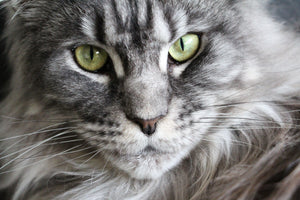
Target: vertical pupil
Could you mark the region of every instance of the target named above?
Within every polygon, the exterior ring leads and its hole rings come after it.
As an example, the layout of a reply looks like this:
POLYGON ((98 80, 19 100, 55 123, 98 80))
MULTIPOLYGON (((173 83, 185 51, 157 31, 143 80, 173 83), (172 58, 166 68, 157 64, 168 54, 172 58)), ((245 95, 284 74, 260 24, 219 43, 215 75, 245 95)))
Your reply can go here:
POLYGON ((184 50, 184 43, 182 38, 180 38, 180 45, 183 52, 184 50))
POLYGON ((92 61, 94 57, 93 47, 90 46, 90 57, 92 61))

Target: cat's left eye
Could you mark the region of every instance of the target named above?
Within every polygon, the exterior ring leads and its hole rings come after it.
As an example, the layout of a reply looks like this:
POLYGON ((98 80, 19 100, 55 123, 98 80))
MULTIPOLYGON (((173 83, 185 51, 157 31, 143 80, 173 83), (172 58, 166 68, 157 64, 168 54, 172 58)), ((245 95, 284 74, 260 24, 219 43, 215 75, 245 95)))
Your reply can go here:
POLYGON ((75 50, 75 57, 77 62, 80 66, 82 68, 85 70, 92 72, 95 72, 101 69, 106 63, 108 59, 108 55, 106 51, 102 49, 89 45, 84 45, 77 47, 75 50))
POLYGON ((177 62, 181 63, 186 61, 194 57, 197 53, 200 48, 201 43, 200 38, 200 36, 196 34, 186 34, 179 39, 170 47, 169 52, 170 57, 177 62))

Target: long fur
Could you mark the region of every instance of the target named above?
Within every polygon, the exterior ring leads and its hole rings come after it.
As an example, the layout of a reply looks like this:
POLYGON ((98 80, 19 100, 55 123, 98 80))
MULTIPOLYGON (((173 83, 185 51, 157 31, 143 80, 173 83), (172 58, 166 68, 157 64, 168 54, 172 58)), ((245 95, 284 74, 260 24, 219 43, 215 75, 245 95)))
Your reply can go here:
MULTIPOLYGON (((124 168, 113 162, 115 154, 105 155, 105 149, 118 144, 103 144, 103 148, 99 147, 102 140, 77 125, 86 123, 77 109, 89 109, 74 106, 79 102, 68 105, 72 100, 60 92, 54 98, 51 89, 52 85, 43 85, 44 74, 32 67, 42 60, 28 62, 27 58, 35 55, 36 51, 47 52, 48 47, 42 46, 34 52, 32 48, 43 43, 50 44, 51 35, 43 36, 44 29, 36 30, 35 24, 41 23, 49 29, 53 19, 48 22, 34 18, 31 12, 42 12, 38 6, 42 6, 31 1, 11 0, 3 3, 7 18, 3 36, 5 43, 9 67, 13 72, 9 88, 9 93, 1 103, 0 110, 0 188, 6 193, 7 199, 50 200, 83 200, 121 199, 132 200, 148 199, 155 200, 236 200, 252 200, 257 199, 274 200, 299 199, 300 173, 300 39, 298 34, 274 21, 268 14, 260 1, 246 0, 236 2, 223 0, 224 5, 230 4, 230 11, 226 17, 236 17, 238 24, 229 25, 231 30, 237 31, 238 36, 229 35, 227 39, 234 40, 240 51, 241 61, 237 56, 237 61, 244 69, 235 80, 229 80, 233 86, 217 90, 215 95, 223 100, 219 102, 212 100, 204 105, 204 110, 215 110, 218 114, 201 115, 202 108, 196 112, 191 111, 191 118, 196 120, 190 122, 191 134, 198 133, 201 137, 195 146, 176 165, 169 168, 160 176, 149 178, 141 178, 133 177, 127 164, 124 168), (204 133, 199 130, 209 124, 204 133), (33 33, 39 34, 36 38, 32 38, 33 33)), ((213 99, 205 89, 201 94, 197 93, 197 74, 191 72, 189 78, 179 83, 189 89, 185 95, 191 95, 191 102, 184 102, 193 109, 197 110, 198 97, 192 95, 204 96, 208 99, 213 99)), ((213 79, 216 75, 215 85, 220 87, 230 78, 232 69, 224 68, 222 76, 213 73, 208 79, 213 79)), ((85 16, 84 32, 91 33, 87 20, 89 15, 76 7, 76 11, 85 16)), ((232 62, 225 57, 214 64, 216 68, 232 62)), ((223 45, 224 37, 210 43, 213 46, 223 45)), ((176 85, 174 96, 181 93, 180 85, 176 85)), ((74 17, 72 10, 65 9, 64 14, 74 17)), ((208 7, 218 5, 202 1, 198 1, 208 7)), ((181 102, 173 100, 170 108, 176 107, 181 102)), ((125 144, 124 151, 129 151, 130 142, 125 144)), ((193 68, 187 68, 182 77, 189 73, 193 68)), ((80 88, 75 83, 72 88, 80 88)), ((53 7, 60 5, 53 2, 53 7)), ((96 109, 99 115, 103 112, 96 109)), ((175 5, 177 1, 169 1, 175 5)), ((68 42, 57 40, 58 43, 68 42)), ((160 5, 156 0, 154 5, 160 5)), ((74 100, 78 94, 73 94, 74 100)), ((132 125, 134 131, 136 127, 132 125)))

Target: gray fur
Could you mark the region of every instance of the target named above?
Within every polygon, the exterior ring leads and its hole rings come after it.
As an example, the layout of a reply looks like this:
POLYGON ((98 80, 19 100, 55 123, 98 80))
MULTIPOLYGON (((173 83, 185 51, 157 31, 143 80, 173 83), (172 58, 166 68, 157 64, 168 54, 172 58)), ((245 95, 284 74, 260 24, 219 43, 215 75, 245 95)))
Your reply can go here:
POLYGON ((296 196, 299 185, 300 133, 299 129, 300 89, 300 40, 298 35, 274 21, 265 9, 266 2, 247 0, 236 1, 228 0, 215 1, 211 0, 150 0, 146 1, 132 0, 93 0, 89 1, 69 0, 58 1, 36 0, 12 0, 3 2, 7 22, 2 37, 6 44, 8 66, 13 70, 8 96, 1 102, 0 139, 0 188, 9 192, 8 199, 82 200, 129 199, 161 200, 238 199, 244 200, 261 199, 291 199, 296 196), (106 72, 97 74, 84 71, 74 61, 73 49, 85 43, 105 49, 110 56, 106 72), (193 59, 185 63, 175 63, 168 59, 168 49, 179 37, 192 32, 202 36, 203 47, 193 59), (150 137, 143 134, 135 118, 149 120, 160 116, 155 133, 150 137))

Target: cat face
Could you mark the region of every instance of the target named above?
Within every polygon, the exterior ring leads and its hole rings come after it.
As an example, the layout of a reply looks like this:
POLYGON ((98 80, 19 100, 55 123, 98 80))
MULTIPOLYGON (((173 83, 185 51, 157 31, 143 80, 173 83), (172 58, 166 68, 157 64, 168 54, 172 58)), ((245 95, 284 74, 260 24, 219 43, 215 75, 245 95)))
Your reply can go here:
POLYGON ((59 1, 53 2, 38 0, 23 2, 17 21, 23 29, 17 33, 20 46, 14 54, 13 62, 18 62, 25 84, 31 84, 37 92, 35 98, 51 104, 67 116, 78 119, 75 132, 93 146, 99 149, 102 155, 118 169, 126 172, 132 177, 140 179, 157 178, 180 163, 185 158, 210 135, 218 135, 218 141, 229 140, 228 135, 224 134, 228 125, 226 121, 220 122, 217 117, 230 114, 230 108, 223 109, 220 105, 240 100, 245 83, 248 79, 244 77, 245 67, 244 59, 246 52, 242 49, 243 39, 238 33, 238 13, 234 10, 232 1, 227 0, 217 1, 110 1, 103 0, 85 1, 59 1), (225 123, 224 129, 212 130, 219 123, 225 123), (100 59, 95 63, 96 68, 89 68, 93 58, 100 59), (191 49, 192 53, 183 56, 184 49, 191 49), (228 25, 233 19, 236 23, 228 25), (232 95, 239 91, 239 95, 232 95), (100 53, 103 57, 97 57, 100 53))

